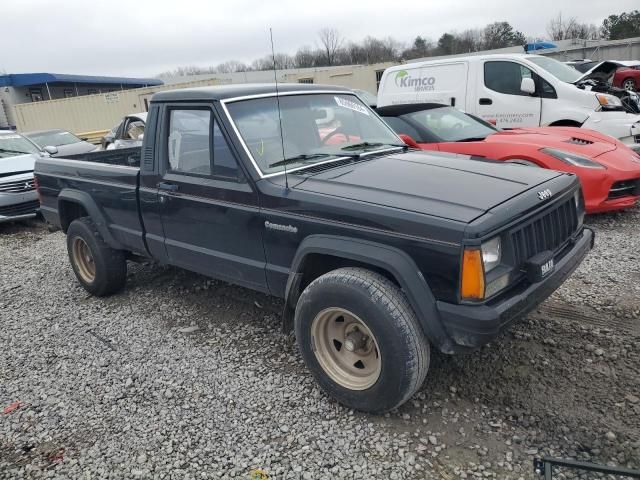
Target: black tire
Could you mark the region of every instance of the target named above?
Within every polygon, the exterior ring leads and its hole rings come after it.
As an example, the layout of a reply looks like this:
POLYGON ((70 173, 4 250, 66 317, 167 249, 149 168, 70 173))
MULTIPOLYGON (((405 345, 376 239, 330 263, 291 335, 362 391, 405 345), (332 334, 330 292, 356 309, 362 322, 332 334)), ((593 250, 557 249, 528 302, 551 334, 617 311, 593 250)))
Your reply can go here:
POLYGON ((628 78, 623 80, 622 84, 622 88, 626 90, 630 90, 635 92, 637 88, 636 81, 632 78, 628 78))
POLYGON ((430 346, 420 327, 416 316, 404 294, 396 285, 380 274, 361 268, 342 268, 330 272, 314 280, 302 293, 296 307, 295 316, 295 330, 297 341, 305 362, 319 384, 329 395, 348 407, 367 412, 383 413, 402 405, 422 386, 429 367, 430 346), (342 309, 357 316, 373 335, 380 359, 379 375, 372 385, 362 389, 347 388, 334 380, 330 373, 322 367, 314 350, 316 344, 321 344, 312 335, 314 320, 327 311, 336 308, 342 309))
POLYGON ((126 282, 127 267, 124 252, 113 249, 104 242, 93 222, 88 216, 74 220, 67 229, 67 249, 71 265, 78 280, 87 291, 96 296, 106 296, 114 293, 122 289, 126 282), (76 258, 78 254, 74 254, 74 245, 85 243, 88 248, 88 252, 92 258, 92 263, 94 267, 94 274, 91 279, 82 274, 82 268, 83 260, 76 258))

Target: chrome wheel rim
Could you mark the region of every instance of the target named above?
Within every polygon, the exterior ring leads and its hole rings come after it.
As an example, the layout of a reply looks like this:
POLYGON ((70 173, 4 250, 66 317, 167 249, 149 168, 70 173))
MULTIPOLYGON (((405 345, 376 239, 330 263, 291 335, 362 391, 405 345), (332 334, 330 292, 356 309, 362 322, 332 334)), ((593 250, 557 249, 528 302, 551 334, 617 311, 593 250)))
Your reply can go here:
POLYGON ((311 326, 312 346, 316 359, 326 374, 335 382, 345 388, 352 390, 363 390, 369 388, 377 382, 381 372, 381 357, 377 341, 364 321, 354 314, 342 308, 333 307, 321 311, 314 319, 311 326))
POLYGON ((77 270, 82 280, 87 283, 91 283, 95 280, 96 270, 94 259, 91 253, 91 251, 87 243, 81 237, 77 237, 73 240, 72 251, 77 270))
POLYGON ((633 81, 629 80, 628 80, 624 82, 623 87, 625 90, 629 90, 633 91, 635 86, 633 81))

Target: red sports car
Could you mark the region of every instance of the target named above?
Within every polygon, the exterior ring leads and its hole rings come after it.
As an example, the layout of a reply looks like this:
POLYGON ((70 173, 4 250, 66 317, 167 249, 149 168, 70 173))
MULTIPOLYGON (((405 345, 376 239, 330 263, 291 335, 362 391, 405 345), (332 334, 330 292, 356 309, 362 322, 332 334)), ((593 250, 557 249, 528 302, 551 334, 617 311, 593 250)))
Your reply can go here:
POLYGON ((612 84, 614 86, 628 90, 638 91, 640 86, 640 65, 635 66, 625 66, 617 69, 613 77, 612 84))
POLYGON ((456 153, 569 172, 577 175, 581 181, 587 213, 594 213, 619 210, 631 207, 640 199, 640 155, 636 153, 614 138, 594 131, 573 127, 547 127, 525 128, 503 131, 484 121, 451 107, 438 104, 408 104, 382 107, 375 110, 410 146, 422 149, 456 153))

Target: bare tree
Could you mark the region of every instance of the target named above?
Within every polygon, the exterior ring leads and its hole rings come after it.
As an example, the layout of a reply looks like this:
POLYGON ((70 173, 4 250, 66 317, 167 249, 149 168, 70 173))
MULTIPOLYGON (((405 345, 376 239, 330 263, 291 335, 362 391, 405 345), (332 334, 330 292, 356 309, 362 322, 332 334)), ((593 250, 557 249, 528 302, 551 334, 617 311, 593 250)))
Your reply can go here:
POLYGON ((322 50, 324 52, 326 64, 330 66, 334 65, 338 51, 342 48, 343 40, 341 36, 337 30, 332 28, 325 28, 320 30, 318 34, 322 50))
POLYGON ((557 16, 550 21, 547 26, 547 33, 551 38, 553 40, 560 40, 580 38, 581 39, 596 39, 600 38, 600 30, 593 24, 580 23, 576 17, 563 18, 561 12, 557 16))
POLYGON ((231 60, 220 64, 215 67, 215 73, 230 73, 246 71, 248 70, 248 66, 240 61, 231 60))
POLYGON ((296 53, 294 57, 295 68, 307 68, 315 66, 317 54, 308 46, 302 46, 296 53))

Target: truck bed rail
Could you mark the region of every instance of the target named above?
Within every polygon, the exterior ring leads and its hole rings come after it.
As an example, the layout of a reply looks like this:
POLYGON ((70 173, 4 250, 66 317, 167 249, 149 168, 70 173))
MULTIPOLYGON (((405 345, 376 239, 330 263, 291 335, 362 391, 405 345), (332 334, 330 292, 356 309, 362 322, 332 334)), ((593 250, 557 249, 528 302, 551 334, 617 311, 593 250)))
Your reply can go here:
POLYGON ((81 154, 65 156, 64 159, 107 164, 134 167, 140 167, 141 151, 141 147, 132 147, 130 148, 126 148, 113 150, 99 151, 81 154))

